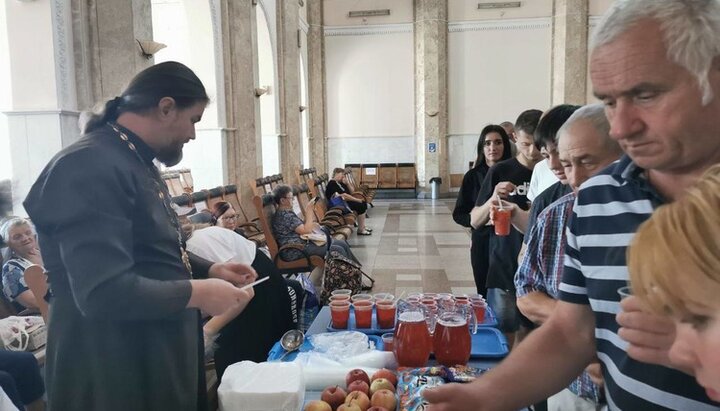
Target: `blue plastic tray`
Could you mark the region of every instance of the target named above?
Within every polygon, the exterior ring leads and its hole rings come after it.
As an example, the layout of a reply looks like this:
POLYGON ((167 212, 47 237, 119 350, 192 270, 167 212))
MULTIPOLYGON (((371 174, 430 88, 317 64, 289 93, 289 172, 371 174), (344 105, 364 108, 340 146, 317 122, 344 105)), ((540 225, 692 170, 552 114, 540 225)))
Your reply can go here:
POLYGON ((376 312, 375 306, 373 309, 371 323, 371 328, 356 328, 354 310, 351 306, 347 329, 337 329, 332 326, 332 319, 331 317, 326 328, 328 332, 347 331, 356 331, 370 335, 380 335, 386 333, 390 333, 394 332, 394 328, 384 329, 378 328, 376 312))
POLYGON ((471 350, 471 358, 501 358, 506 356, 509 351, 506 338, 500 331, 494 328, 486 327, 478 328, 477 333, 471 336, 472 343, 471 350))
MULTIPOLYGON (((301 346, 298 351, 293 352, 289 354, 283 358, 283 362, 289 362, 294 360, 297 356, 299 352, 305 352, 310 351, 314 348, 309 339, 306 339, 301 346)), ((285 351, 280 344, 280 340, 274 344, 274 345, 269 352, 267 361, 274 361, 279 359, 285 352, 285 351)), ((381 337, 376 335, 368 335, 368 339, 375 343, 375 349, 379 350, 383 350, 384 346, 381 337)))

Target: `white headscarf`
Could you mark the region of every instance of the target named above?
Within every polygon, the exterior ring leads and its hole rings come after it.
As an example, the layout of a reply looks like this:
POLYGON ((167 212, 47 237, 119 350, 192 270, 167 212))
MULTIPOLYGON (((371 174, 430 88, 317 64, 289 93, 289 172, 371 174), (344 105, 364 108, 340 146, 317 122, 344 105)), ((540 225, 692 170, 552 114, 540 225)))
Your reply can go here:
POLYGON ((211 226, 194 231, 187 243, 187 251, 207 260, 219 263, 231 261, 249 265, 254 261, 256 252, 256 244, 240 235, 229 229, 217 226, 211 226))

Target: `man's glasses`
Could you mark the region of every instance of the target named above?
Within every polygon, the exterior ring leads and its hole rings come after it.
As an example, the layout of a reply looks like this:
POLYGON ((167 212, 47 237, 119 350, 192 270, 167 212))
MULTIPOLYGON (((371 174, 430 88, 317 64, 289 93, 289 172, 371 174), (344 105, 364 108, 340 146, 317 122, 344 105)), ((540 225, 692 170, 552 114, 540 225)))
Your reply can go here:
POLYGON ((222 219, 225 220, 235 220, 239 217, 236 215, 232 215, 230 216, 223 216, 222 219))

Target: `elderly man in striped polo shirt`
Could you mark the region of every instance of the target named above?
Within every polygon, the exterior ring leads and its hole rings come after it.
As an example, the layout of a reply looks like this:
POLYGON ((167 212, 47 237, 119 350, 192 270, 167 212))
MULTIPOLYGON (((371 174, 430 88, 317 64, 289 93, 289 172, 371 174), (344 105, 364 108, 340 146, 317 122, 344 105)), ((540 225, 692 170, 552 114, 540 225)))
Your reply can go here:
POLYGON ((616 0, 596 30, 590 62, 590 71, 595 95, 604 102, 613 138, 619 142, 627 155, 581 186, 568 226, 565 268, 559 301, 549 320, 527 338, 500 366, 468 385, 451 384, 424 392, 431 405, 425 410, 514 410, 558 391, 567 384, 592 360, 596 350, 603 367, 608 408, 612 410, 720 410, 720 404, 713 402, 691 376, 684 372, 685 364, 681 356, 667 354, 676 334, 670 320, 645 313, 633 296, 621 301, 616 289, 628 283, 625 251, 637 228, 659 205, 679 199, 705 170, 720 161, 720 0, 616 0))

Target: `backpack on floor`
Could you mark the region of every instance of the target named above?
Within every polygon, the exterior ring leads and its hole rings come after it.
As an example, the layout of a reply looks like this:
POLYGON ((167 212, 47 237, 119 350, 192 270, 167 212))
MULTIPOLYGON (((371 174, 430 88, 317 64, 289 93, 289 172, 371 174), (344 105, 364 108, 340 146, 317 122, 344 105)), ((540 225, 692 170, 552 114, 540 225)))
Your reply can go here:
POLYGON ((362 288, 362 277, 364 274, 361 269, 361 265, 345 257, 337 251, 329 251, 326 256, 322 283, 321 300, 323 304, 328 304, 332 291, 339 289, 351 289, 353 295, 361 292, 362 288))

